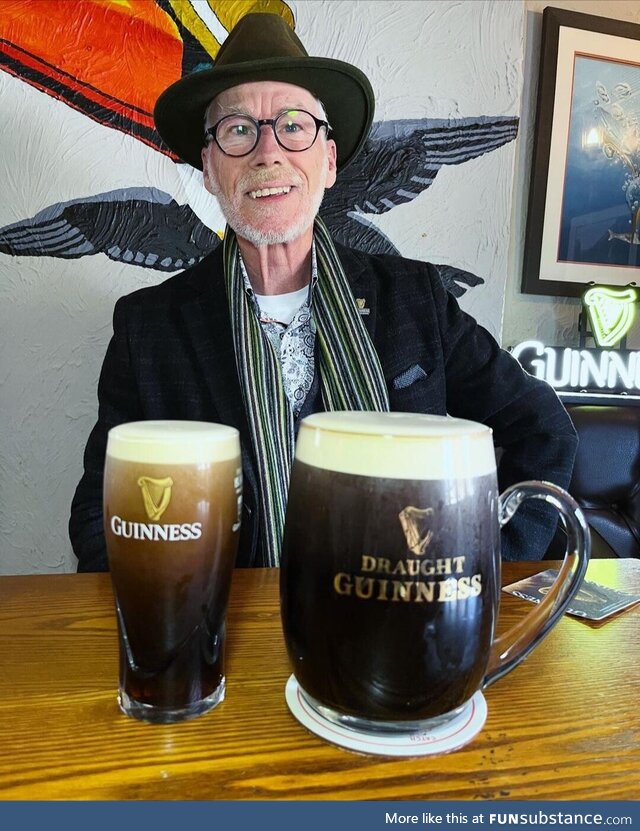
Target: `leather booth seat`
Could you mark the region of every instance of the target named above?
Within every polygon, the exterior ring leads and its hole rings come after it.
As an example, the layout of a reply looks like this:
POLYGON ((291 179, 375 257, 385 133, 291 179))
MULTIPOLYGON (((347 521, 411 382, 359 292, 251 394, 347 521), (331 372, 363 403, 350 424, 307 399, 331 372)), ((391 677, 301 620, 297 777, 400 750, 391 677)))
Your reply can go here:
POLYGON ((579 434, 579 447, 569 491, 582 507, 592 532, 592 557, 640 557, 640 406, 568 405, 567 409, 579 434))

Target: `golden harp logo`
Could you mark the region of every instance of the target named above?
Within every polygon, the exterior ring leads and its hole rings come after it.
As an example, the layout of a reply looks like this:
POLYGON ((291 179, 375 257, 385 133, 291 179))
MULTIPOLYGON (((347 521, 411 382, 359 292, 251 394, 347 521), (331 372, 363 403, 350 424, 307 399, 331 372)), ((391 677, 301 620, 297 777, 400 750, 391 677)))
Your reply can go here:
POLYGON ((405 537, 407 545, 410 551, 419 556, 424 554, 433 537, 433 532, 430 527, 431 522, 430 518, 433 513, 433 508, 418 508, 411 506, 407 506, 399 513, 399 518, 405 537))
POLYGON ((169 505, 171 498, 171 490, 173 483, 172 477, 168 477, 157 479, 145 476, 141 476, 138 480, 137 484, 141 489, 145 510, 150 520, 155 521, 159 520, 169 505))

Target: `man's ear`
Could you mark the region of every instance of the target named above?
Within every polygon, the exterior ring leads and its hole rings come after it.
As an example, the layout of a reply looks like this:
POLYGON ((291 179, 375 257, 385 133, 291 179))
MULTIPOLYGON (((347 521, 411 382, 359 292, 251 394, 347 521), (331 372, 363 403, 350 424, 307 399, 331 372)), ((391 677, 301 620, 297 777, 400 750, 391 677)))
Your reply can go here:
POLYGON ((328 139, 326 144, 327 148, 328 160, 329 161, 325 187, 328 188, 332 187, 336 180, 337 172, 337 150, 335 141, 328 139))
POLYGON ((203 182, 205 187, 209 192, 213 193, 209 169, 208 158, 208 147, 204 147, 201 151, 201 157, 203 168, 203 182))

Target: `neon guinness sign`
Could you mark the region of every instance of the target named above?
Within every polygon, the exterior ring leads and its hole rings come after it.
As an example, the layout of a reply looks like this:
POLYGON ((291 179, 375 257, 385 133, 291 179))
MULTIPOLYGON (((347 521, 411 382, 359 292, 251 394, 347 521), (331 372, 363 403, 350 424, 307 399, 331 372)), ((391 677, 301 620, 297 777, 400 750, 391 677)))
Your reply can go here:
POLYGON ((521 343, 512 349, 512 354, 528 372, 538 378, 545 380, 558 391, 573 392, 583 391, 601 393, 605 392, 612 393, 640 394, 640 351, 595 349, 577 349, 545 346, 541 341, 530 340, 521 343))

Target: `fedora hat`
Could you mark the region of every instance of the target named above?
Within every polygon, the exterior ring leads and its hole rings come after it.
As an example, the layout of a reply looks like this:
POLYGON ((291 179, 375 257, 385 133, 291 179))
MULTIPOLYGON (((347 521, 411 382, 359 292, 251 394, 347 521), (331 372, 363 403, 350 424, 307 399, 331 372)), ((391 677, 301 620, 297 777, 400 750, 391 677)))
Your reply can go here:
POLYGON ((174 83, 160 95, 153 111, 157 131, 172 151, 195 168, 202 169, 201 150, 204 144, 204 114, 211 100, 226 89, 249 82, 274 81, 289 83, 307 89, 323 102, 332 128, 331 136, 337 147, 337 168, 342 169, 358 154, 367 136, 374 114, 374 94, 368 79, 357 67, 342 61, 320 57, 310 57, 298 37, 281 16, 264 12, 244 15, 231 31, 218 52, 213 68, 193 73, 174 83))

